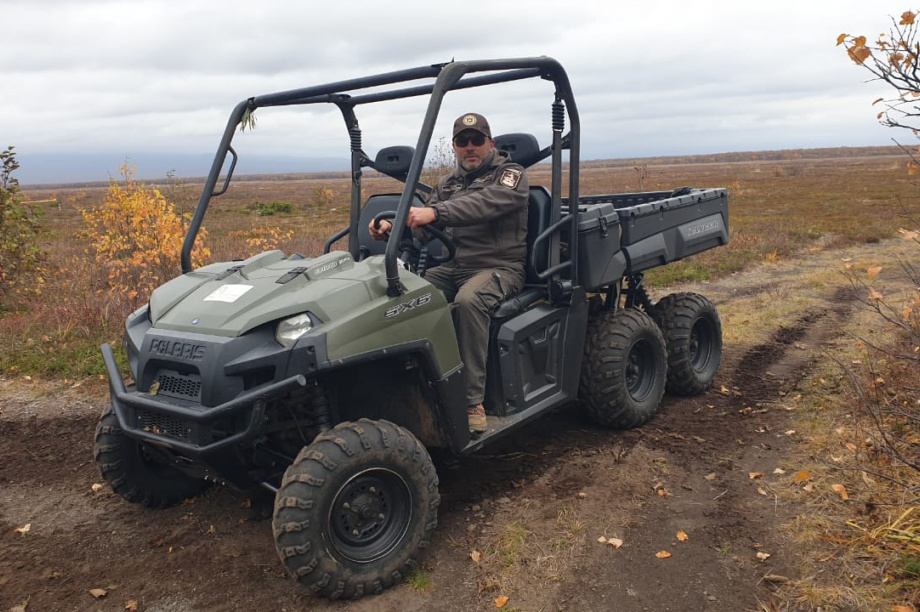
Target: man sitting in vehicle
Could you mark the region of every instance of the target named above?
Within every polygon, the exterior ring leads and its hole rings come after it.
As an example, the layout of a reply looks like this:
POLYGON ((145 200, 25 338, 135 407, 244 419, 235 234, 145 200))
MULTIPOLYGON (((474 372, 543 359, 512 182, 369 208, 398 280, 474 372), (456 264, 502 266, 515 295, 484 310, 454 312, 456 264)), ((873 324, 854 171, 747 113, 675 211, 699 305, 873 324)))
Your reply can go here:
MULTIPOLYGON (((527 176, 522 166, 511 162, 508 153, 495 149, 489 124, 482 115, 468 112, 454 121, 452 143, 457 162, 456 170, 441 178, 424 207, 410 208, 407 225, 414 230, 432 224, 443 230, 456 246, 455 258, 445 264, 427 271, 425 278, 444 293, 453 306, 460 355, 463 363, 470 430, 479 434, 487 430, 487 421, 483 405, 490 320, 491 314, 500 303, 522 289, 525 275, 528 186, 527 176)), ((368 231, 375 239, 385 240, 393 224, 383 220, 377 228, 371 223, 368 231)))

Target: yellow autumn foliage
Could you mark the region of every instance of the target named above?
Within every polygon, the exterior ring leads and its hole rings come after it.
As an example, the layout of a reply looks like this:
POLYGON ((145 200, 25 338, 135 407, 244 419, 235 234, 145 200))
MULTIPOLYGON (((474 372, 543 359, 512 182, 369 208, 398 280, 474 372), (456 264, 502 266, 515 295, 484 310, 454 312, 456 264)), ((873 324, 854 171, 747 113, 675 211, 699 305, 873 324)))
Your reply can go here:
MULTIPOLYGON (((156 189, 135 180, 136 168, 123 164, 119 170, 124 182, 112 181, 105 201, 101 206, 82 211, 86 236, 90 242, 89 254, 100 269, 105 270, 109 292, 115 297, 126 301, 135 306, 145 302, 154 288, 179 274, 181 250, 190 216, 176 213, 174 204, 156 189)), ((197 267, 203 264, 211 252, 205 245, 207 230, 201 228, 192 255, 193 265, 197 267)))

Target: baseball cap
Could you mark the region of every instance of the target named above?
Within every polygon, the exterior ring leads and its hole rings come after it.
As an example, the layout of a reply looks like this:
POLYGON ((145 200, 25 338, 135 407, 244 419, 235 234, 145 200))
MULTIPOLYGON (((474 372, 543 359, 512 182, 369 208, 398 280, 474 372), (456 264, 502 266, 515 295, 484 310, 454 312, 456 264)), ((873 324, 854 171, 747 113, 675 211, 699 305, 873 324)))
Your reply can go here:
POLYGON ((488 138, 492 139, 489 123, 482 115, 475 113, 467 113, 457 118, 454 123, 452 137, 456 137, 461 132, 465 130, 473 130, 482 134, 488 138))

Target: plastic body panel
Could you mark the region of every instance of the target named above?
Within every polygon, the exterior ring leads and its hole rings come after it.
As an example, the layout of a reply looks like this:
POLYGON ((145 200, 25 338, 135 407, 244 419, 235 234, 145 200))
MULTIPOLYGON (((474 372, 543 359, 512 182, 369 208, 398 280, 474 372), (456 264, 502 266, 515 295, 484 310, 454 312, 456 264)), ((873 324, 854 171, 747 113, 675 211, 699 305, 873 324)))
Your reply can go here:
POLYGON ((571 305, 540 304, 494 327, 490 344, 486 397, 487 412, 504 417, 516 415, 560 405, 576 398, 587 319, 587 303, 580 291, 571 305))

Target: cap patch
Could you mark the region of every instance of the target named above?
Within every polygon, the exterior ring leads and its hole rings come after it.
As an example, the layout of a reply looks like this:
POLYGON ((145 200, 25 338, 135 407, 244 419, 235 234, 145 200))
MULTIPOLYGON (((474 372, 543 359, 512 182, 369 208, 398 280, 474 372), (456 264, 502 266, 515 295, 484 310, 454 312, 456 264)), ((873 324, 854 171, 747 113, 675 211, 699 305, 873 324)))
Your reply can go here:
POLYGON ((505 168, 502 173, 499 180, 500 185, 513 189, 517 187, 520 181, 522 175, 522 171, 515 168, 505 168))
POLYGON ((477 119, 475 115, 469 114, 463 117, 462 123, 467 126, 471 126, 476 125, 477 119))

